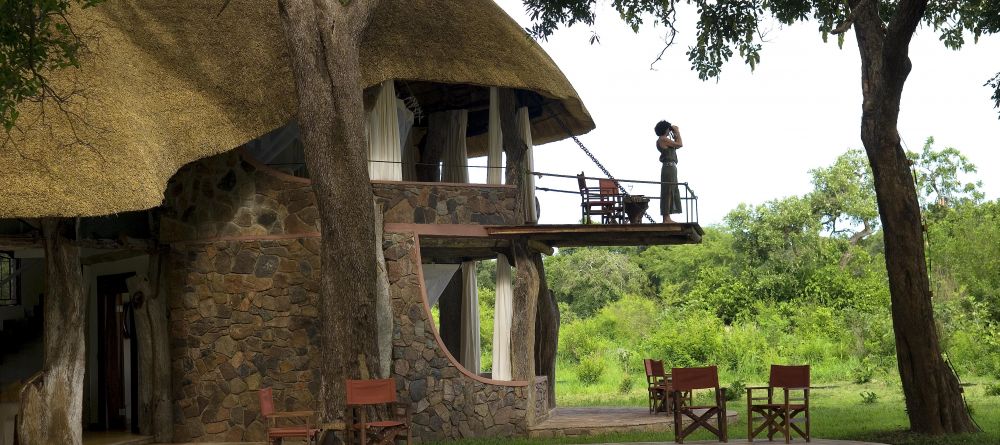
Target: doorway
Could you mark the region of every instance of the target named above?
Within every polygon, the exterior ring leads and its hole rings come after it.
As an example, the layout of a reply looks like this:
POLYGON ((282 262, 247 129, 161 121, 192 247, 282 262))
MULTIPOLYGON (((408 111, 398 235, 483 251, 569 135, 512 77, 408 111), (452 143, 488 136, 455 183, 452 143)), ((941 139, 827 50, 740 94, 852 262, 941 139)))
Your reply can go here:
POLYGON ((132 340, 134 333, 134 315, 130 302, 126 280, 136 274, 133 272, 96 276, 98 337, 97 388, 97 429, 107 431, 130 431, 138 434, 138 375, 137 342, 132 340))

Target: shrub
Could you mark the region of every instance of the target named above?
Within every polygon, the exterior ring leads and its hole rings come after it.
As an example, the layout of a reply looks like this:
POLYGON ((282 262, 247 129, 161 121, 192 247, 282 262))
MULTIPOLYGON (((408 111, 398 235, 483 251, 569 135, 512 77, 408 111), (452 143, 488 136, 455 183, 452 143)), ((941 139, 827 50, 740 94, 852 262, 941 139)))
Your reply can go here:
POLYGON ((631 391, 634 386, 634 379, 626 374, 622 379, 619 385, 618 390, 620 394, 625 395, 631 392, 631 391))
POLYGON ((866 358, 857 365, 852 372, 852 379, 855 384, 864 384, 869 383, 873 380, 875 373, 875 366, 866 358))
POLYGON ((727 401, 733 401, 741 399, 746 389, 746 386, 744 382, 739 380, 735 380, 726 388, 725 397, 727 401))
POLYGON ((1000 383, 995 383, 997 384, 987 384, 985 388, 985 394, 989 396, 1000 396, 1000 383))
POLYGON ((595 354, 591 354, 582 359, 577 367, 577 375, 580 382, 589 385, 599 382, 604 372, 604 365, 600 357, 595 354))
POLYGON ((862 404, 870 405, 876 403, 879 397, 875 392, 869 391, 861 392, 860 395, 862 399, 862 404))

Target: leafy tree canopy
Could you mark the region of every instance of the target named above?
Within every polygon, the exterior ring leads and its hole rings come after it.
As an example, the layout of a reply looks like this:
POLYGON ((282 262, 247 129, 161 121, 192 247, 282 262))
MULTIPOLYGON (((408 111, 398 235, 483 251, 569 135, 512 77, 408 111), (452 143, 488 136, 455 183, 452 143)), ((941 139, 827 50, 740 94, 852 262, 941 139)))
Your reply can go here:
POLYGON ((17 105, 24 101, 37 101, 49 99, 64 101, 66 92, 56 91, 49 82, 48 77, 52 71, 79 66, 79 57, 84 48, 77 30, 73 28, 67 16, 73 7, 86 8, 99 4, 104 0, 0 0, 0 122, 8 132, 13 128, 18 116, 17 105))
MULTIPOLYGON (((807 21, 815 21, 825 41, 831 33, 838 35, 838 44, 843 44, 843 34, 853 21, 852 8, 865 1, 879 1, 880 19, 887 27, 895 13, 899 0, 738 0, 726 1, 704 0, 612 0, 611 4, 626 24, 636 31, 648 21, 666 26, 668 46, 673 40, 678 6, 694 7, 698 13, 696 44, 688 48, 686 54, 692 66, 701 79, 718 78, 723 64, 737 54, 752 69, 761 61, 760 52, 764 41, 760 28, 761 24, 775 21, 785 25, 807 21)), ((940 39, 947 48, 960 49, 966 42, 967 35, 977 41, 981 36, 1000 32, 1000 3, 993 0, 929 0, 922 23, 938 32, 940 39)), ((522 0, 534 24, 527 31, 537 38, 547 38, 561 26, 593 25, 597 11, 597 0, 522 0)), ((1000 109, 1000 72, 985 85, 994 89, 993 99, 1000 109)))

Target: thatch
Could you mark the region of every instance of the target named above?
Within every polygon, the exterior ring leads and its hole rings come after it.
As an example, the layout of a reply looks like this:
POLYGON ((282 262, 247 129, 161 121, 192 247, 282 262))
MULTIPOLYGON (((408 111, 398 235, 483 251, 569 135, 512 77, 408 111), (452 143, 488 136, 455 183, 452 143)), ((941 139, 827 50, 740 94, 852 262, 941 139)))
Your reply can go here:
MULTIPOLYGON (((288 122, 294 115, 296 98, 275 0, 232 0, 220 15, 221 0, 146 0, 137 2, 115 1, 71 14, 77 32, 93 37, 80 69, 66 70, 53 74, 59 91, 75 93, 62 111, 50 102, 44 109, 34 103, 22 105, 19 127, 0 153, 0 217, 95 216, 159 206, 167 180, 185 163, 232 149, 288 122)), ((591 130, 594 125, 577 94, 549 57, 491 0, 387 0, 369 32, 362 54, 363 87, 394 79, 511 87, 535 91, 566 111, 562 118, 576 135, 591 130)), ((537 144, 567 136, 550 120, 539 122, 534 135, 537 144)))

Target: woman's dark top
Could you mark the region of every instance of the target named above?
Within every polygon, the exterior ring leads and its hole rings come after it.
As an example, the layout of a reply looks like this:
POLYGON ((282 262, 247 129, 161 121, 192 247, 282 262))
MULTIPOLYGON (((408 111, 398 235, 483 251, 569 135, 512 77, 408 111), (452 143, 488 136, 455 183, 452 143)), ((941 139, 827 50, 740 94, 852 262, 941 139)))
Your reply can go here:
POLYGON ((658 142, 656 144, 657 149, 660 151, 660 156, 659 158, 660 162, 671 162, 676 164, 678 162, 677 153, 677 149, 673 147, 665 148, 667 149, 660 148, 658 142))

